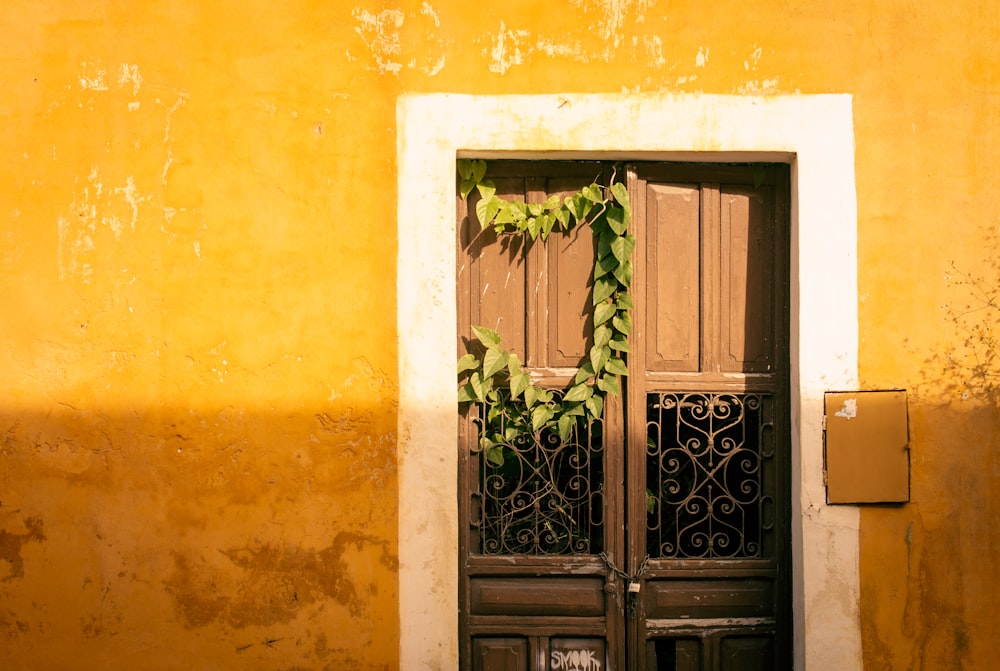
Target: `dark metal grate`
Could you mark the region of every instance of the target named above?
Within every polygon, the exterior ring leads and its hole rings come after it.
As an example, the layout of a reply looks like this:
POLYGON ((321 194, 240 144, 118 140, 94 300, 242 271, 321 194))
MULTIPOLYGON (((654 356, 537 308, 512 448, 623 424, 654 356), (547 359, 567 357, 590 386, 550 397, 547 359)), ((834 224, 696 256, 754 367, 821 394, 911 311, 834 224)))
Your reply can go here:
POLYGON ((702 559, 725 558, 762 558, 773 554, 774 472, 774 398, 764 394, 699 393, 657 393, 647 395, 647 551, 651 558, 702 559))
POLYGON ((562 442, 557 432, 522 433, 519 440, 490 442, 487 449, 479 448, 481 436, 505 436, 508 423, 525 421, 500 414, 489 421, 482 417, 473 417, 476 441, 470 463, 473 470, 470 513, 471 546, 473 553, 488 555, 565 555, 596 554, 603 551, 603 492, 604 454, 602 444, 602 422, 579 420, 569 439, 562 442))

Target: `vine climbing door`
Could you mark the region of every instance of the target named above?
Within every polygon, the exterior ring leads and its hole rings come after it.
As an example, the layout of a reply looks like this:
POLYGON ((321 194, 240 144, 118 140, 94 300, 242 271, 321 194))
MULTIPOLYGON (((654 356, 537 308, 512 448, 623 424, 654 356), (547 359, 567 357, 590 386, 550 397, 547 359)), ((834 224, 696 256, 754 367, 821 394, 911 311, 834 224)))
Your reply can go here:
MULTIPOLYGON (((501 197, 539 204, 554 195, 567 196, 592 183, 625 182, 632 207, 631 232, 635 235, 632 328, 621 395, 607 395, 601 418, 578 422, 567 438, 554 431, 531 434, 504 431, 504 414, 489 416, 474 405, 462 413, 459 424, 459 626, 461 667, 470 671, 562 671, 614 669, 636 671, 788 669, 791 656, 788 370, 788 167, 780 164, 730 165, 561 161, 490 161, 487 174, 501 197), (511 440, 483 451, 480 439, 484 435, 511 435, 511 440)), ((472 325, 495 329, 536 381, 558 399, 587 359, 594 333, 590 299, 598 245, 587 229, 552 234, 546 242, 496 237, 491 229, 480 230, 473 198, 458 201, 459 352, 477 348, 472 325)))

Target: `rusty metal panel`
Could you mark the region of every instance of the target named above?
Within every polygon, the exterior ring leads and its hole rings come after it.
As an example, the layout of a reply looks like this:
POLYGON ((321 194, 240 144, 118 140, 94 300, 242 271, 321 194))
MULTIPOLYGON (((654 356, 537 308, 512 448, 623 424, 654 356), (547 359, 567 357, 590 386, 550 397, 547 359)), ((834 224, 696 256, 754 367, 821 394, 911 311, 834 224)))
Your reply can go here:
POLYGON ((909 501, 909 459, 906 392, 901 390, 858 392, 829 392, 825 396, 827 503, 896 503, 909 501))

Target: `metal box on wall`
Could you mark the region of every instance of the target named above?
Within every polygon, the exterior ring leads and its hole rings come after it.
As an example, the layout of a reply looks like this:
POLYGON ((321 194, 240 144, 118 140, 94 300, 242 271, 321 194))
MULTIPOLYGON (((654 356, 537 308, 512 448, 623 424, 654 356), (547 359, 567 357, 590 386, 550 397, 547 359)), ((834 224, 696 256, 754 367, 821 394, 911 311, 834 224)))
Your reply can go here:
POLYGON ((867 503, 900 503, 909 501, 909 449, 907 415, 907 400, 905 390, 882 390, 878 391, 832 392, 825 393, 825 462, 828 504, 867 503))

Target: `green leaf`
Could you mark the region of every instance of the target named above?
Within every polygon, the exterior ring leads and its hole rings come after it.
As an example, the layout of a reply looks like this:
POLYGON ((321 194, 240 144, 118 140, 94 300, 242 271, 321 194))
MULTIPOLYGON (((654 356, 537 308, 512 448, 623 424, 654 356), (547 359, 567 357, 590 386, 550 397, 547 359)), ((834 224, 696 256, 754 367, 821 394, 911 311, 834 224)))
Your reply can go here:
POLYGON ((593 203, 602 203, 604 199, 602 196, 600 187, 596 184, 592 184, 585 187, 580 192, 582 196, 593 203))
POLYGON ((594 376, 595 372, 590 361, 586 361, 579 369, 575 377, 575 383, 580 383, 585 381, 594 376))
POLYGON ((600 418, 603 411, 603 397, 599 394, 595 393, 584 402, 592 418, 600 418))
POLYGON ((648 488, 646 490, 646 506, 647 514, 653 515, 655 512, 658 504, 658 500, 648 488))
POLYGON ((620 352, 631 352, 630 347, 627 341, 622 339, 613 339, 609 341, 608 346, 613 350, 620 352))
POLYGON ((495 389, 486 395, 488 400, 487 421, 488 423, 492 423, 501 415, 503 407, 497 401, 495 389))
POLYGON ((565 205, 569 211, 578 222, 584 220, 594 205, 589 201, 580 193, 566 199, 565 205))
POLYGON ((474 161, 469 159, 459 159, 457 162, 457 169, 460 177, 464 180, 471 180, 473 172, 472 166, 474 161))
POLYGON ((568 230, 570 227, 571 215, 568 209, 564 206, 554 210, 553 215, 560 223, 562 230, 568 230))
POLYGON ((494 218, 500 209, 502 203, 499 198, 493 197, 489 199, 483 199, 478 202, 476 206, 476 212, 481 228, 485 228, 494 218))
POLYGON ((620 375, 624 376, 628 375, 628 370, 624 361, 620 358, 611 356, 605 365, 605 371, 616 375, 620 375))
POLYGON ((542 214, 538 219, 540 223, 541 235, 542 239, 546 240, 553 228, 556 220, 551 214, 542 214))
POLYGON ((617 235, 621 236, 626 232, 628 223, 623 209, 616 207, 609 207, 606 213, 606 217, 609 226, 617 235))
POLYGON ((558 430, 561 441, 568 441, 571 435, 575 424, 575 420, 571 415, 563 414, 558 420, 558 430))
POLYGON ((593 292, 593 303, 595 306, 606 301, 618 288, 618 280, 605 276, 595 280, 593 292))
POLYGON ((477 400, 474 387, 472 386, 471 382, 468 382, 461 386, 458 391, 458 403, 472 402, 477 400))
POLYGON ((589 354, 590 362, 592 365, 595 372, 598 373, 603 369, 605 364, 610 357, 610 349, 606 347, 600 347, 596 346, 591 347, 589 354))
POLYGON ((477 183, 471 179, 467 179, 463 178, 460 183, 460 196, 464 201, 475 187, 476 187, 477 183))
POLYGON ((487 166, 486 162, 483 160, 471 160, 471 170, 472 168, 471 178, 477 182, 481 182, 486 174, 487 166))
POLYGON ((633 275, 633 267, 631 261, 626 261, 614 269, 613 273, 620 285, 626 288, 630 286, 633 275))
MULTIPOLYGON (((611 247, 614 242, 620 237, 609 229, 599 232, 598 253, 598 259, 612 254, 611 247)), ((599 229, 594 228, 596 234, 599 229)))
POLYGON ((496 191, 495 184, 490 180, 487 180, 477 183, 476 187, 483 201, 489 201, 494 198, 496 191))
POLYGON ((515 220, 512 212, 507 202, 500 200, 500 207, 496 215, 495 221, 499 224, 507 224, 514 223, 515 220))
POLYGON ((499 334, 494 330, 481 326, 472 326, 471 329, 478 340, 488 348, 493 347, 499 347, 501 340, 499 334))
POLYGON ((615 395, 620 395, 620 390, 617 377, 610 375, 604 375, 606 376, 599 377, 597 381, 597 385, 600 390, 615 395))
POLYGON ((480 183, 485 175, 487 166, 485 160, 469 159, 459 159, 457 163, 458 173, 463 180, 469 180, 480 183))
POLYGON ((552 195, 542 204, 542 208, 547 211, 554 211, 560 208, 560 197, 557 195, 552 195))
POLYGON ((563 398, 564 402, 574 403, 584 401, 593 393, 592 387, 584 383, 577 383, 567 391, 563 398))
POLYGON ((616 300, 616 306, 621 310, 633 309, 634 307, 633 301, 630 295, 626 293, 620 293, 616 300))
POLYGON ((616 307, 611 303, 606 301, 598 304, 594 307, 594 312, 593 319, 595 325, 600 325, 612 318, 616 312, 616 307))
POLYGON ((533 385, 529 385, 523 390, 526 407, 531 409, 537 402, 540 389, 533 385))
POLYGON ((509 382, 511 395, 512 398, 516 398, 531 386, 531 378, 529 374, 520 370, 519 372, 511 374, 509 382))
POLYGON ((486 450, 486 457, 488 461, 498 467, 503 466, 504 462, 503 447, 500 445, 495 445, 486 450))
POLYGON ((486 352, 483 359, 483 378, 490 378, 498 372, 506 367, 507 363, 507 358, 506 353, 502 351, 497 347, 489 347, 486 352))
POLYGON ((636 241, 634 236, 629 234, 617 238, 610 244, 610 250, 619 263, 624 263, 628 262, 635 247, 636 241))
POLYGON ((470 386, 475 399, 481 402, 485 400, 486 386, 482 374, 477 371, 472 374, 468 383, 470 386))
POLYGON ((507 352, 507 366, 508 370, 511 375, 515 374, 521 371, 522 365, 518 356, 513 352, 507 352))
POLYGON ((620 182, 616 182, 611 185, 610 189, 615 199, 629 216, 631 212, 627 188, 625 184, 620 182))
POLYGON ((611 254, 607 254, 595 263, 594 276, 594 280, 602 277, 619 265, 619 261, 611 254))
POLYGON ((608 344, 611 340, 613 334, 611 328, 602 323, 594 329, 594 338, 595 344, 602 347, 608 344))
POLYGON ((479 360, 474 354, 469 353, 462 356, 459 360, 457 366, 459 374, 469 370, 477 369, 479 366, 479 360))
POLYGON ((627 336, 631 333, 632 324, 630 315, 628 312, 624 312, 612 319, 613 327, 620 333, 627 336))
POLYGON ((531 414, 532 420, 532 430, 537 432, 550 420, 552 419, 554 412, 548 405, 540 404, 533 409, 531 414))
POLYGON ((532 239, 537 239, 538 236, 541 229, 541 223, 538 217, 529 217, 526 223, 528 232, 532 239))

